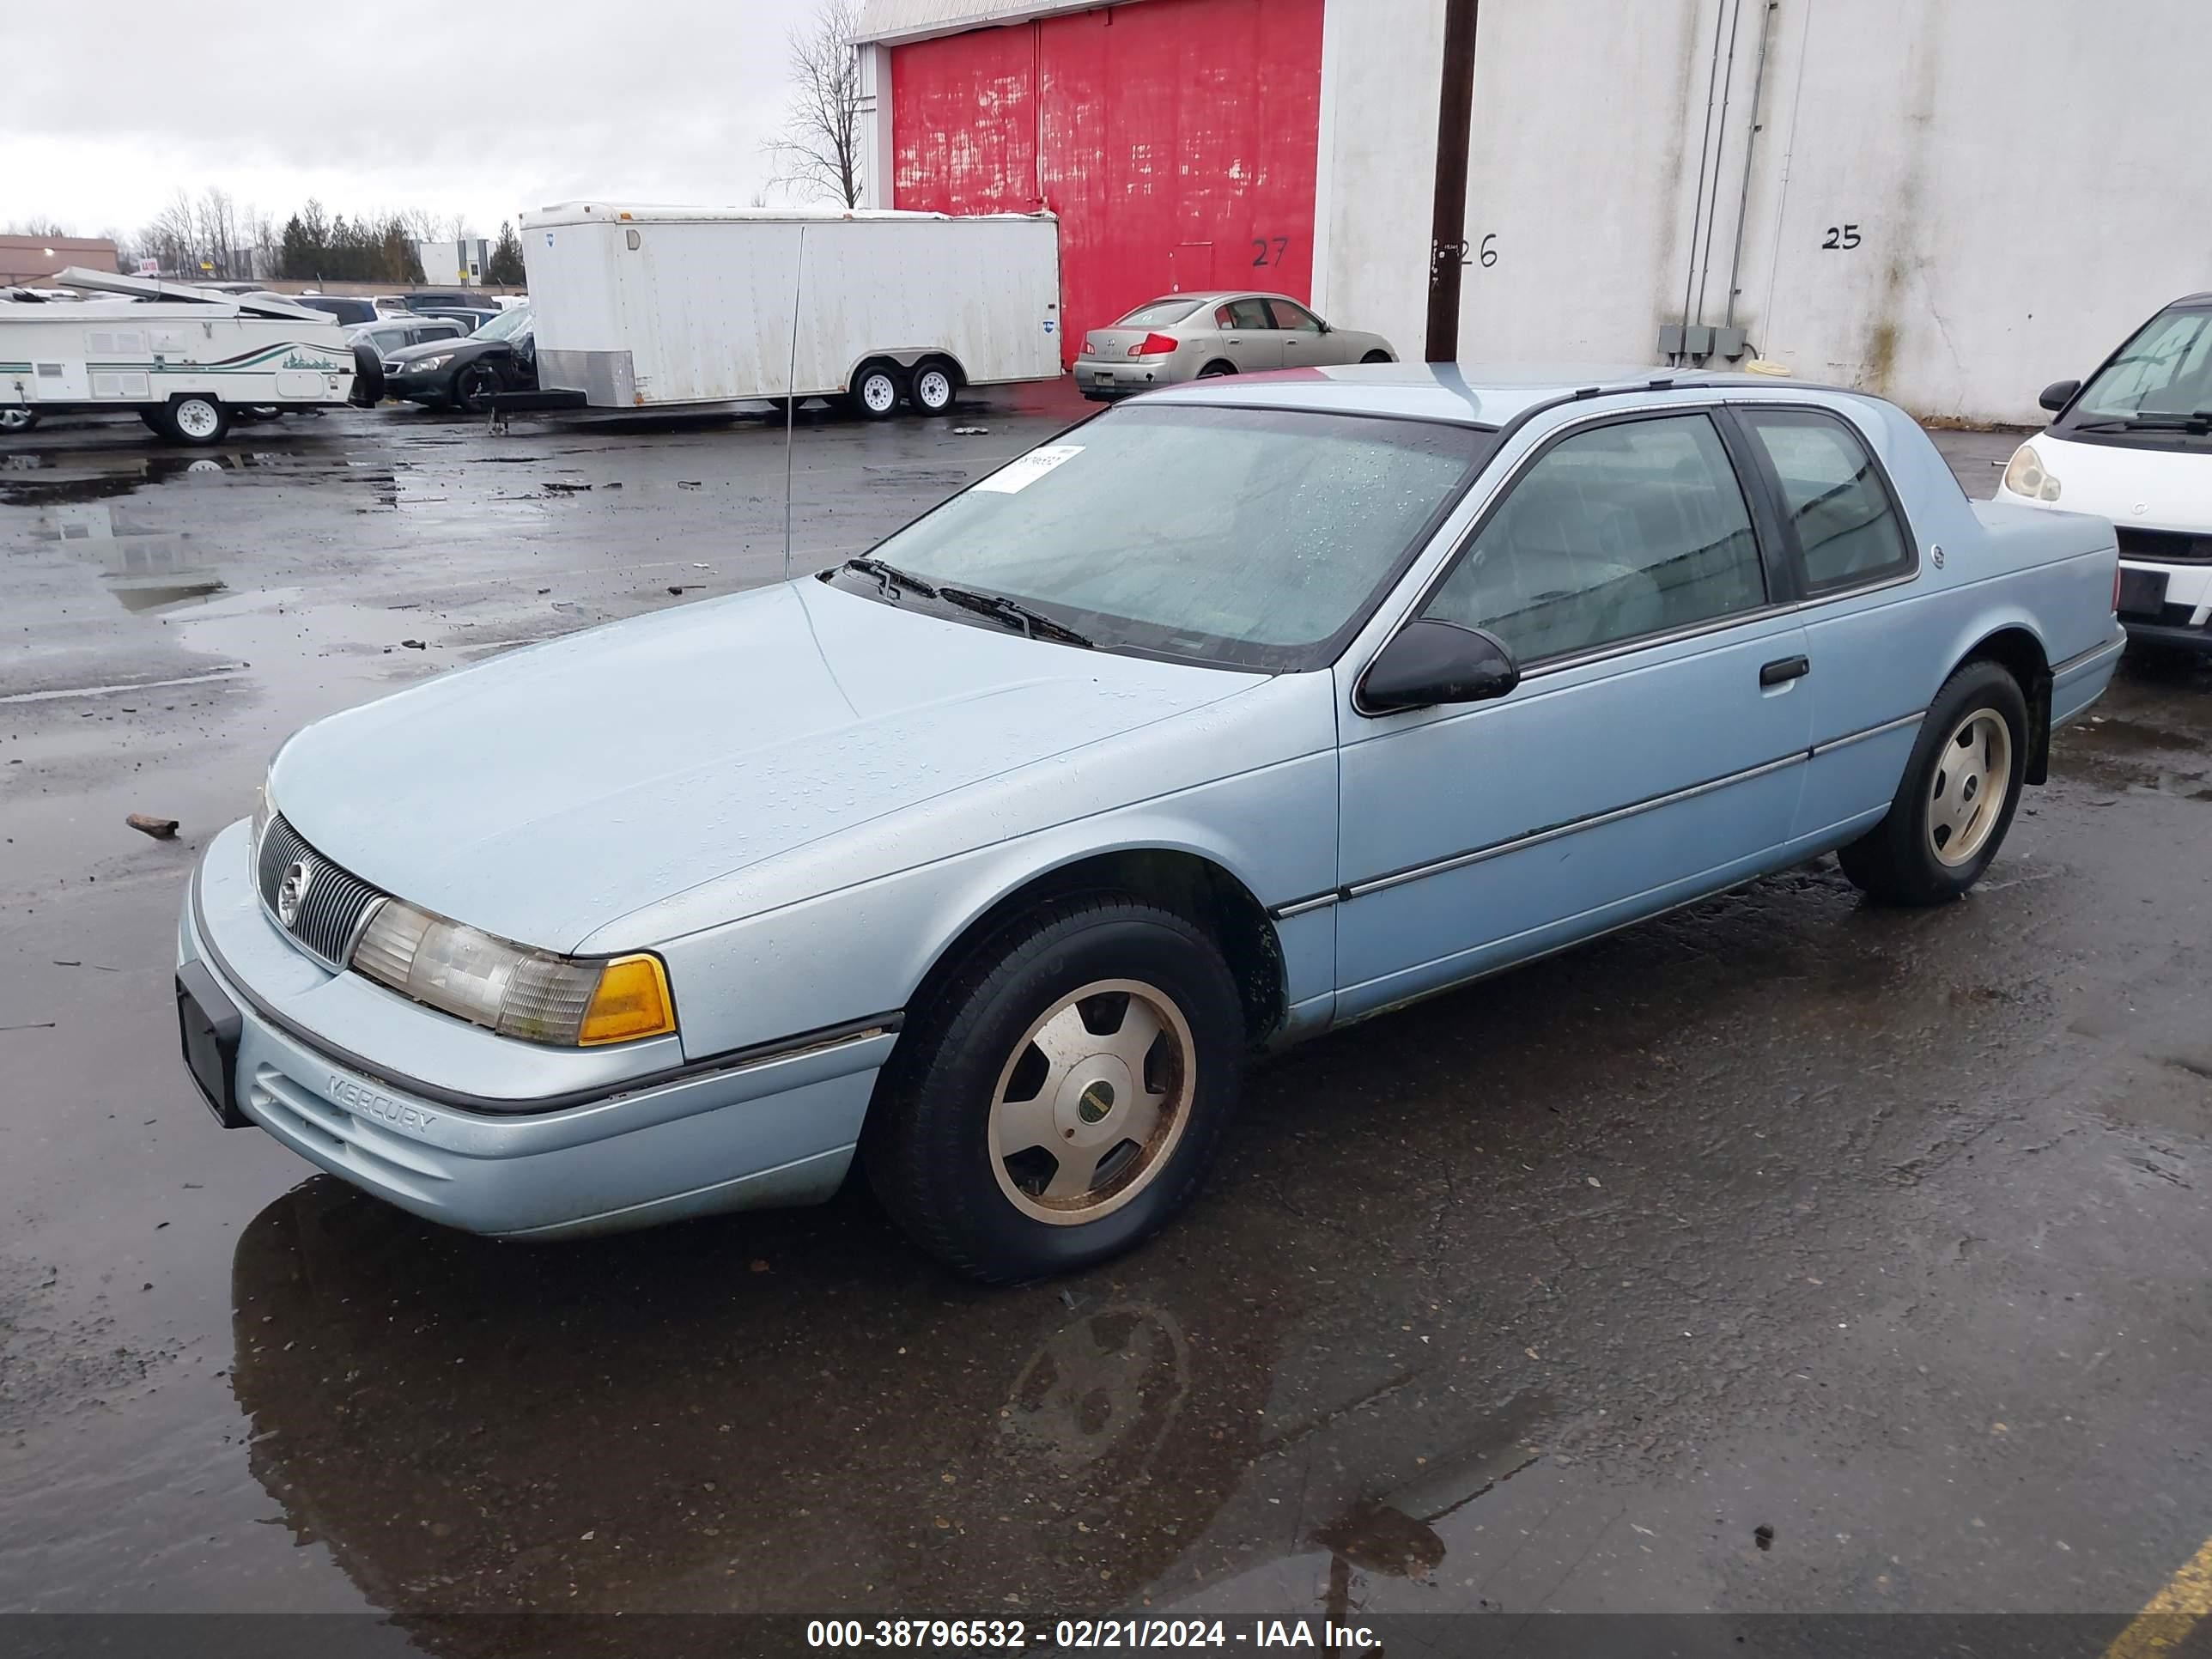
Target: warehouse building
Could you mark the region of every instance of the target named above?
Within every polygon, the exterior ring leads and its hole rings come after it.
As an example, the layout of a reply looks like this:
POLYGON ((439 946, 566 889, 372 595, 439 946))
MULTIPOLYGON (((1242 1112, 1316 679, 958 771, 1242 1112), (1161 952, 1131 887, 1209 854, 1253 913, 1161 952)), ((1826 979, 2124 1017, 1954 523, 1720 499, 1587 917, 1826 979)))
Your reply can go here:
POLYGON ((2212 287, 2212 173, 2197 163, 2203 67, 2212 50, 2212 5, 2194 0, 866 0, 860 49, 869 204, 957 212, 1051 210, 1061 218, 1065 342, 1158 292, 1248 284, 1290 293, 1345 325, 1383 331, 1407 357, 1762 364, 1884 392, 1924 417, 2028 421, 2044 383, 2088 372, 2133 326, 2173 296, 2212 287))

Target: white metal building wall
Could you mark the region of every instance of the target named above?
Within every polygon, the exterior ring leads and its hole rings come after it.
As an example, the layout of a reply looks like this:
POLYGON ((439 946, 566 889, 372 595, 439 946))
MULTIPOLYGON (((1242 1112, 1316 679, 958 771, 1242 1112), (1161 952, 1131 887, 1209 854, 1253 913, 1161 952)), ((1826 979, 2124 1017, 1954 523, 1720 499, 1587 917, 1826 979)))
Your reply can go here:
MULTIPOLYGON (((1460 356, 1466 360, 1656 361, 1662 326, 1680 321, 1741 327, 1758 354, 1800 374, 1882 390, 1923 416, 2032 421, 2042 384, 2087 372, 2141 319, 2176 295, 2212 287, 2212 169, 2202 165, 2204 64, 2212 61, 2211 0, 1486 0, 1480 15, 1467 222, 1474 264, 1465 272, 1460 356)), ((1443 0, 1328 0, 1323 33, 1313 295, 1324 315, 1386 333, 1408 356, 1423 346, 1443 0)), ((866 33, 885 40, 1069 9, 1067 0, 868 0, 866 33)), ((896 89, 876 85, 880 52, 866 60, 879 125, 896 89)))

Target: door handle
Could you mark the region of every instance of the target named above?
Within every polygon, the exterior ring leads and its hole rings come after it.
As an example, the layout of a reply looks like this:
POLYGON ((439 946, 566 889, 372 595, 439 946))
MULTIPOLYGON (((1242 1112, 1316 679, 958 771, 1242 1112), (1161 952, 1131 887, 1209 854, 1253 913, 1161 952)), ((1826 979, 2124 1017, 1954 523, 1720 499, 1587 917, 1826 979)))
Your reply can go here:
POLYGON ((1803 655, 1797 655, 1771 661, 1762 665, 1759 678, 1761 687, 1773 686, 1802 678, 1809 672, 1809 659, 1803 655))

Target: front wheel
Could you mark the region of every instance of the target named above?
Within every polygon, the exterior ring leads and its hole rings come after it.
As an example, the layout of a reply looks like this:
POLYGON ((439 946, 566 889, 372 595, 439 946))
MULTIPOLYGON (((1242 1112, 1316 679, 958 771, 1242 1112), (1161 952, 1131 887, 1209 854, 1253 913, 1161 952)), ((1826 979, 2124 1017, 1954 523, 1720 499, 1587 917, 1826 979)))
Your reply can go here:
POLYGON ((158 430, 173 441, 200 447, 217 443, 227 434, 230 417, 220 400, 206 395, 186 395, 177 398, 166 406, 158 430))
POLYGON ((496 370, 489 364, 479 363, 465 366, 453 377, 453 400, 459 408, 469 413, 484 413, 491 407, 491 399, 501 391, 501 381, 496 370))
POLYGON ((1978 660, 1964 665, 1946 682, 1923 718, 1922 730, 1888 814, 1875 829, 1838 852, 1846 877, 1871 897, 1887 902, 1925 907, 1963 896, 1992 862, 2016 811, 2025 777, 2029 720, 2024 694, 2014 676, 1996 663, 1978 660))
POLYGON ((853 382, 848 396, 853 410, 863 419, 884 420, 895 414, 903 390, 896 372, 884 364, 872 364, 864 368, 853 382))
POLYGON ((1124 896, 1050 903, 1011 926, 916 1012, 896 1049, 871 1112, 863 1154, 871 1182, 886 1208, 919 1244, 963 1273, 988 1282, 1005 1282, 1083 1267, 1128 1249, 1162 1226, 1194 1192, 1221 1135, 1239 1086, 1245 1024, 1235 981, 1213 941, 1186 919, 1124 896))

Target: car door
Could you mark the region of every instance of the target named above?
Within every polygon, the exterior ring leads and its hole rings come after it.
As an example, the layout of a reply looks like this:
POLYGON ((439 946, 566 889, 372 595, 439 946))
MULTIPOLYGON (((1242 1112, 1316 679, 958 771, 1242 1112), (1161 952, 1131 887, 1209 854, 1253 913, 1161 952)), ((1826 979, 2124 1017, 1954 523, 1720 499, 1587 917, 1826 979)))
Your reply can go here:
POLYGON ((1283 367, 1282 344, 1264 300, 1250 296, 1228 300, 1217 311, 1217 325, 1222 329, 1222 350, 1239 372, 1261 372, 1283 367))
POLYGON ((1915 540, 1894 491, 1864 434, 1842 415, 1823 407, 1741 404, 1731 411, 1747 437, 1747 448, 1773 496, 1786 551, 1803 593, 1813 745, 1796 826, 1799 836, 1809 837, 1887 809, 1917 738, 1929 640, 1899 622, 1917 568, 1915 540))
POLYGON ((1275 297, 1267 302, 1281 349, 1283 367, 1290 368, 1326 365, 1345 361, 1333 347, 1333 337, 1312 313, 1288 300, 1275 297))
POLYGON ((1364 716, 1351 685, 1341 686, 1338 1017, 1352 1017, 1660 910, 1765 868, 1794 823, 1810 726, 1800 676, 1806 649, 1764 499, 1745 488, 1734 440, 1706 410, 1674 408, 1583 421, 1547 441, 1522 465, 1453 562, 1407 614, 1484 629, 1508 645, 1523 667, 1518 687, 1492 702, 1364 716))

